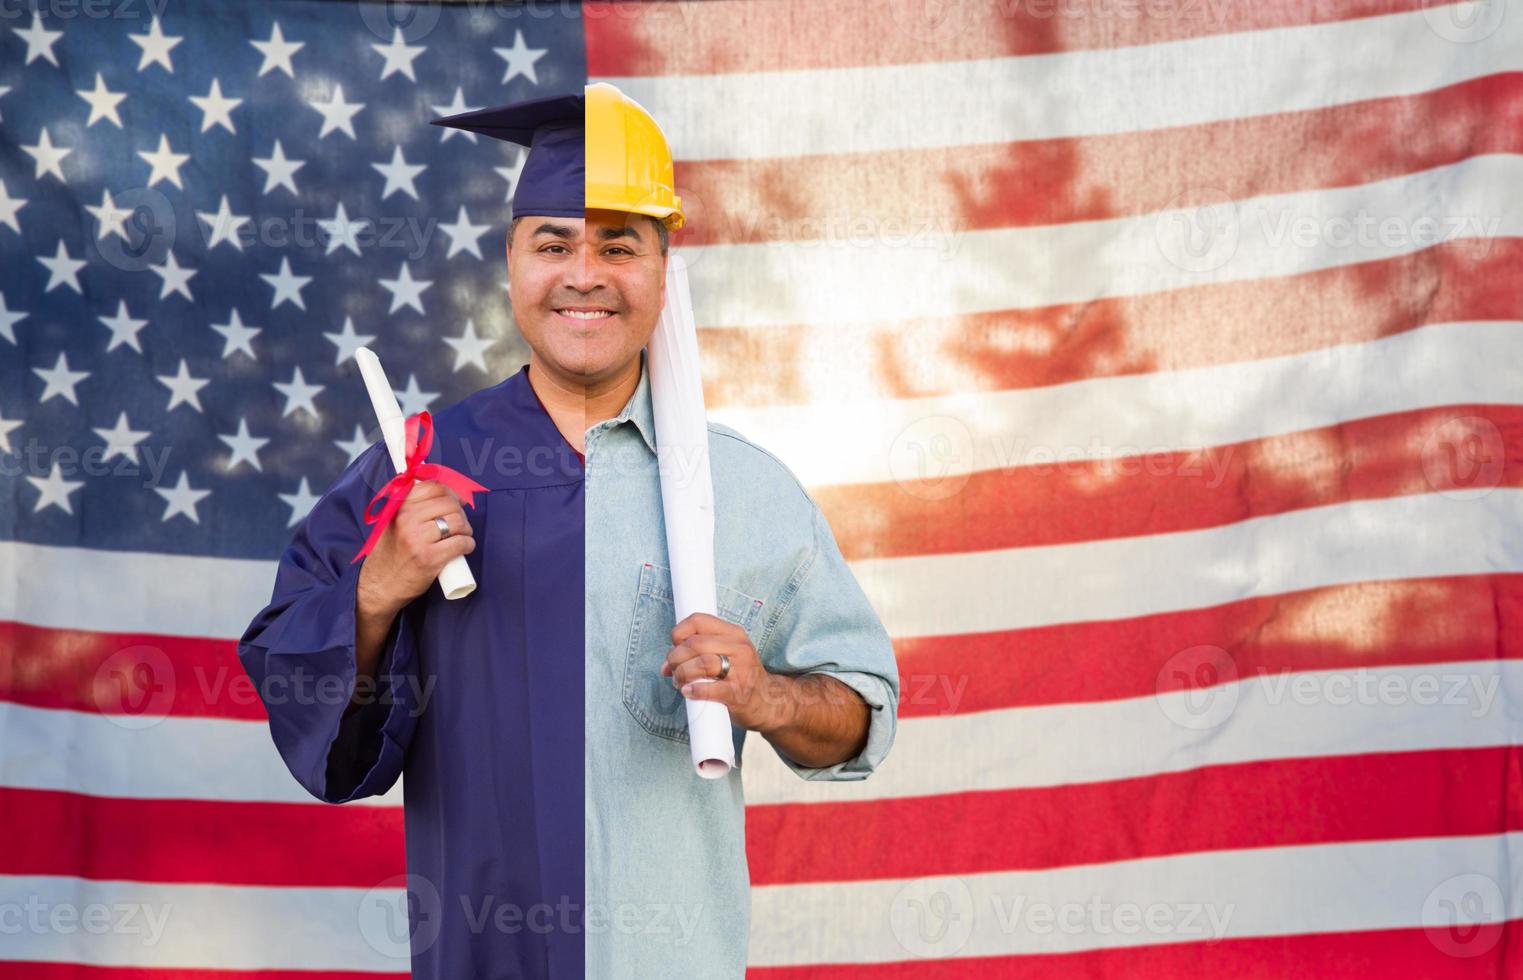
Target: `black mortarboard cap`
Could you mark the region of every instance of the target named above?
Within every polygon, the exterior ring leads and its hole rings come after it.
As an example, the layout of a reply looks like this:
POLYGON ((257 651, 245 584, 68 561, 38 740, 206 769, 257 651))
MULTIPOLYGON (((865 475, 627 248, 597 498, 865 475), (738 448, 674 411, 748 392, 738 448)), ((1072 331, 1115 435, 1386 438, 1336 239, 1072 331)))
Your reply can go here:
POLYGON ((528 147, 528 151, 512 199, 512 218, 527 215, 582 217, 585 211, 585 95, 580 93, 534 99, 432 120, 432 124, 465 130, 528 147))

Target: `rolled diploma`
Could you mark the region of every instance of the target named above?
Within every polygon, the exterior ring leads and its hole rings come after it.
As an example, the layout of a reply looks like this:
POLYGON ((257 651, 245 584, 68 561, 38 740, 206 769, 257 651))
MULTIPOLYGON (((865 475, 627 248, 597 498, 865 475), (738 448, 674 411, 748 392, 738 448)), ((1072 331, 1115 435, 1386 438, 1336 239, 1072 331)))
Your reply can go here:
MULTIPOLYGON (((367 389, 386 445, 396 470, 400 473, 406 466, 406 421, 377 356, 368 347, 360 346, 354 355, 367 389)), ((438 577, 438 582, 446 598, 451 600, 465 597, 475 591, 476 583, 464 556, 457 556, 444 566, 438 577)))
MULTIPOLYGON (((706 422, 694 316, 685 260, 675 254, 668 259, 665 306, 647 346, 662 500, 676 617, 678 622, 694 612, 718 615, 714 545, 714 505, 706 422)), ((734 747, 730 714, 724 704, 685 698, 692 759, 699 777, 718 779, 734 768, 734 747)), ((693 683, 713 683, 711 677, 693 683)))

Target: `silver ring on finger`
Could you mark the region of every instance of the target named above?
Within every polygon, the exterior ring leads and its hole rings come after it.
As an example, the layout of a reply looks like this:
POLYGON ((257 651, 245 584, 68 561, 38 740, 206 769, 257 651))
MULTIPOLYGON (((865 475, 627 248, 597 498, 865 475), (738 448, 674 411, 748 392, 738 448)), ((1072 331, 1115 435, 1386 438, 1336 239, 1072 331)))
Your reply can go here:
POLYGON ((444 516, 439 516, 434 519, 434 523, 439 532, 439 540, 443 540, 449 536, 451 532, 448 522, 444 516))
POLYGON ((716 680, 724 680, 727 676, 730 670, 730 660, 727 655, 719 654, 720 666, 720 671, 716 676, 716 680))

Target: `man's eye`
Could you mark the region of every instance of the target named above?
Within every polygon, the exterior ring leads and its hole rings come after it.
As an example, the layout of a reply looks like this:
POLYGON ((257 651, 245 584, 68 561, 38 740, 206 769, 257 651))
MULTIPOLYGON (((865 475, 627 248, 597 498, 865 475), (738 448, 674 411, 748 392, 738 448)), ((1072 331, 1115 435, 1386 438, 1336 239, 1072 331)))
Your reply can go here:
POLYGON ((608 251, 614 251, 623 252, 626 254, 634 254, 633 252, 626 248, 622 246, 615 246, 608 251))
POLYGON ((557 244, 552 244, 545 247, 542 251, 548 251, 552 249, 560 249, 565 252, 564 246, 557 244))

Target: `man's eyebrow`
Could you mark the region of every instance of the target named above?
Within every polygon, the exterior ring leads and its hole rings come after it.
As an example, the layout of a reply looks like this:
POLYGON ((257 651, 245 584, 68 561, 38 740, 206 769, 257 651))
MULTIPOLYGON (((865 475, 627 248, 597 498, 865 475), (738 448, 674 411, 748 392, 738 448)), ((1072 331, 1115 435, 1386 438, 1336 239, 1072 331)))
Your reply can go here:
POLYGON ((636 226, 628 225, 620 227, 603 227, 599 229, 598 236, 600 240, 607 241, 622 238, 631 238, 637 241, 643 242, 643 238, 636 226))
POLYGON ((550 223, 543 223, 534 230, 532 237, 548 234, 563 239, 572 239, 574 235, 573 229, 568 226, 558 225, 550 223))

